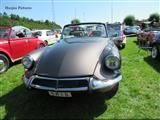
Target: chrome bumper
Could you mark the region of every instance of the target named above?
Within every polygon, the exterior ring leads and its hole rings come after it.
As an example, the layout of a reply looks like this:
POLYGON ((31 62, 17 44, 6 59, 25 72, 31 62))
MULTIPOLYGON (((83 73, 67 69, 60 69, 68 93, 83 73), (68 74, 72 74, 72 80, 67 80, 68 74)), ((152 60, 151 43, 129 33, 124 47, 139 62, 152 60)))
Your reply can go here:
MULTIPOLYGON (((72 88, 55 88, 43 86, 32 84, 33 80, 38 77, 40 77, 36 75, 34 76, 33 76, 29 79, 28 79, 24 76, 23 78, 25 86, 30 89, 31 88, 39 89, 41 90, 56 91, 89 91, 102 89, 107 88, 109 88, 120 82, 122 79, 122 75, 120 75, 112 79, 97 80, 93 78, 86 77, 86 80, 87 78, 89 82, 89 86, 84 87, 72 88)), ((73 80, 74 79, 82 79, 80 78, 69 78, 73 80)), ((50 79, 52 78, 47 78, 50 79)))

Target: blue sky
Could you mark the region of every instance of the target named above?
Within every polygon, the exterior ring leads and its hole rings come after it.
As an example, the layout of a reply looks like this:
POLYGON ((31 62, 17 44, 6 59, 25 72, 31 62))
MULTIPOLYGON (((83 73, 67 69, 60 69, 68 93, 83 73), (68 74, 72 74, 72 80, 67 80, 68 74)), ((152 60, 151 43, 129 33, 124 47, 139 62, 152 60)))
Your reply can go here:
POLYGON ((9 14, 16 14, 37 20, 45 20, 47 19, 51 21, 54 21, 62 26, 66 24, 70 23, 71 20, 75 18, 75 17, 80 19, 82 23, 83 22, 113 22, 118 21, 122 22, 125 16, 129 15, 133 15, 138 19, 144 19, 148 18, 151 13, 159 12, 160 14, 160 0, 133 0, 135 1, 129 0, 0 0, 0 6, 1 12, 5 12, 9 14), (32 9, 26 10, 25 9, 21 10, 11 10, 5 9, 6 6, 11 7, 15 7, 19 6, 26 7, 32 7, 32 9))

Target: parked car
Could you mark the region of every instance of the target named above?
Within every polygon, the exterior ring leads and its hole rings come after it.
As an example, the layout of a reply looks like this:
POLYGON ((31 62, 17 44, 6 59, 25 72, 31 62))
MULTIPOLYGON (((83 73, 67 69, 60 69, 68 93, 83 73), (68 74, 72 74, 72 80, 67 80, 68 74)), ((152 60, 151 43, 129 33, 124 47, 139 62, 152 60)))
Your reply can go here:
POLYGON ((55 44, 53 43, 57 42, 58 39, 60 39, 60 37, 56 35, 53 31, 49 30, 35 30, 31 32, 33 33, 33 35, 39 39, 42 40, 48 45, 55 44))
POLYGON ((152 52, 152 54, 151 54, 153 59, 158 59, 159 57, 159 51, 160 53, 159 49, 160 35, 160 27, 149 27, 145 29, 137 35, 137 40, 140 46, 142 47, 146 47, 146 46, 150 48, 151 48, 152 52))
POLYGON ((8 27, 4 26, 0 26, 0 73, 6 72, 12 62, 14 62, 20 59, 27 54, 32 51, 38 48, 46 46, 44 45, 46 44, 42 41, 32 36, 32 35, 29 29, 25 27, 21 26, 8 27))
POLYGON ((121 58, 118 50, 113 41, 109 39, 106 29, 106 25, 102 23, 83 23, 79 24, 73 24, 65 25, 63 29, 62 35, 62 39, 52 46, 45 47, 44 49, 40 49, 36 51, 29 54, 23 58, 22 63, 24 65, 25 71, 24 75, 22 78, 27 89, 32 89, 43 90, 48 91, 49 95, 63 97, 70 97, 78 92, 93 93, 97 91, 104 92, 109 96, 109 93, 113 93, 115 94, 118 89, 119 82, 122 80, 122 76, 120 72, 121 62, 121 58), (86 30, 87 26, 91 26, 95 26, 92 33, 88 34, 86 30))
POLYGON ((138 44, 140 42, 149 44, 150 48, 152 46, 152 42, 155 41, 156 35, 156 34, 160 32, 160 28, 156 27, 149 27, 145 29, 138 34, 137 33, 137 38, 138 44))
POLYGON ((155 59, 160 59, 160 32, 157 32, 154 37, 154 39, 152 43, 152 58, 155 59))
POLYGON ((126 35, 137 35, 141 30, 139 26, 127 26, 126 28, 125 26, 124 33, 126 35))
POLYGON ((54 29, 54 32, 56 36, 56 38, 60 39, 61 37, 62 30, 60 29, 54 29))
POLYGON ((114 23, 112 24, 107 24, 108 31, 109 35, 109 38, 110 36, 118 48, 123 49, 121 48, 125 48, 126 42, 126 37, 123 31, 125 31, 122 29, 124 29, 122 24, 114 23))

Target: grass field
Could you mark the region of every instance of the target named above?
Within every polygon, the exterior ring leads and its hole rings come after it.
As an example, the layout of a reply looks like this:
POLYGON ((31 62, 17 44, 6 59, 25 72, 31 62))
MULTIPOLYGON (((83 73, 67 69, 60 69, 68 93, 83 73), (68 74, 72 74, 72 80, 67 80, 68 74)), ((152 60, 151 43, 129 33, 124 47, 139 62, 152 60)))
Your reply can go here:
POLYGON ((160 61, 151 60, 150 53, 143 50, 137 51, 139 50, 136 44, 136 37, 131 37, 127 39, 127 45, 125 49, 121 50, 122 60, 122 69, 123 79, 120 84, 119 90, 115 96, 111 100, 106 100, 102 95, 96 96, 89 96, 79 97, 68 99, 57 98, 51 97, 44 93, 27 91, 22 84, 21 77, 23 73, 23 69, 22 65, 18 64, 9 69, 5 74, 0 75, 0 96, 0 119, 39 119, 54 119, 59 118, 95 119, 133 119, 148 118, 152 119, 159 118, 160 120, 160 61))

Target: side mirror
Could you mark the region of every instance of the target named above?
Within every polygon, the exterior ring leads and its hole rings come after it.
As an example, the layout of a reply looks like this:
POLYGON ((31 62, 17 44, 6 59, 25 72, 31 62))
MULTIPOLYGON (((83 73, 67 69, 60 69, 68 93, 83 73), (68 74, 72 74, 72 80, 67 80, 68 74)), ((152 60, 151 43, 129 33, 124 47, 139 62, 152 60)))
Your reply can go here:
POLYGON ((110 36, 113 37, 117 37, 119 35, 116 33, 114 33, 110 36))

